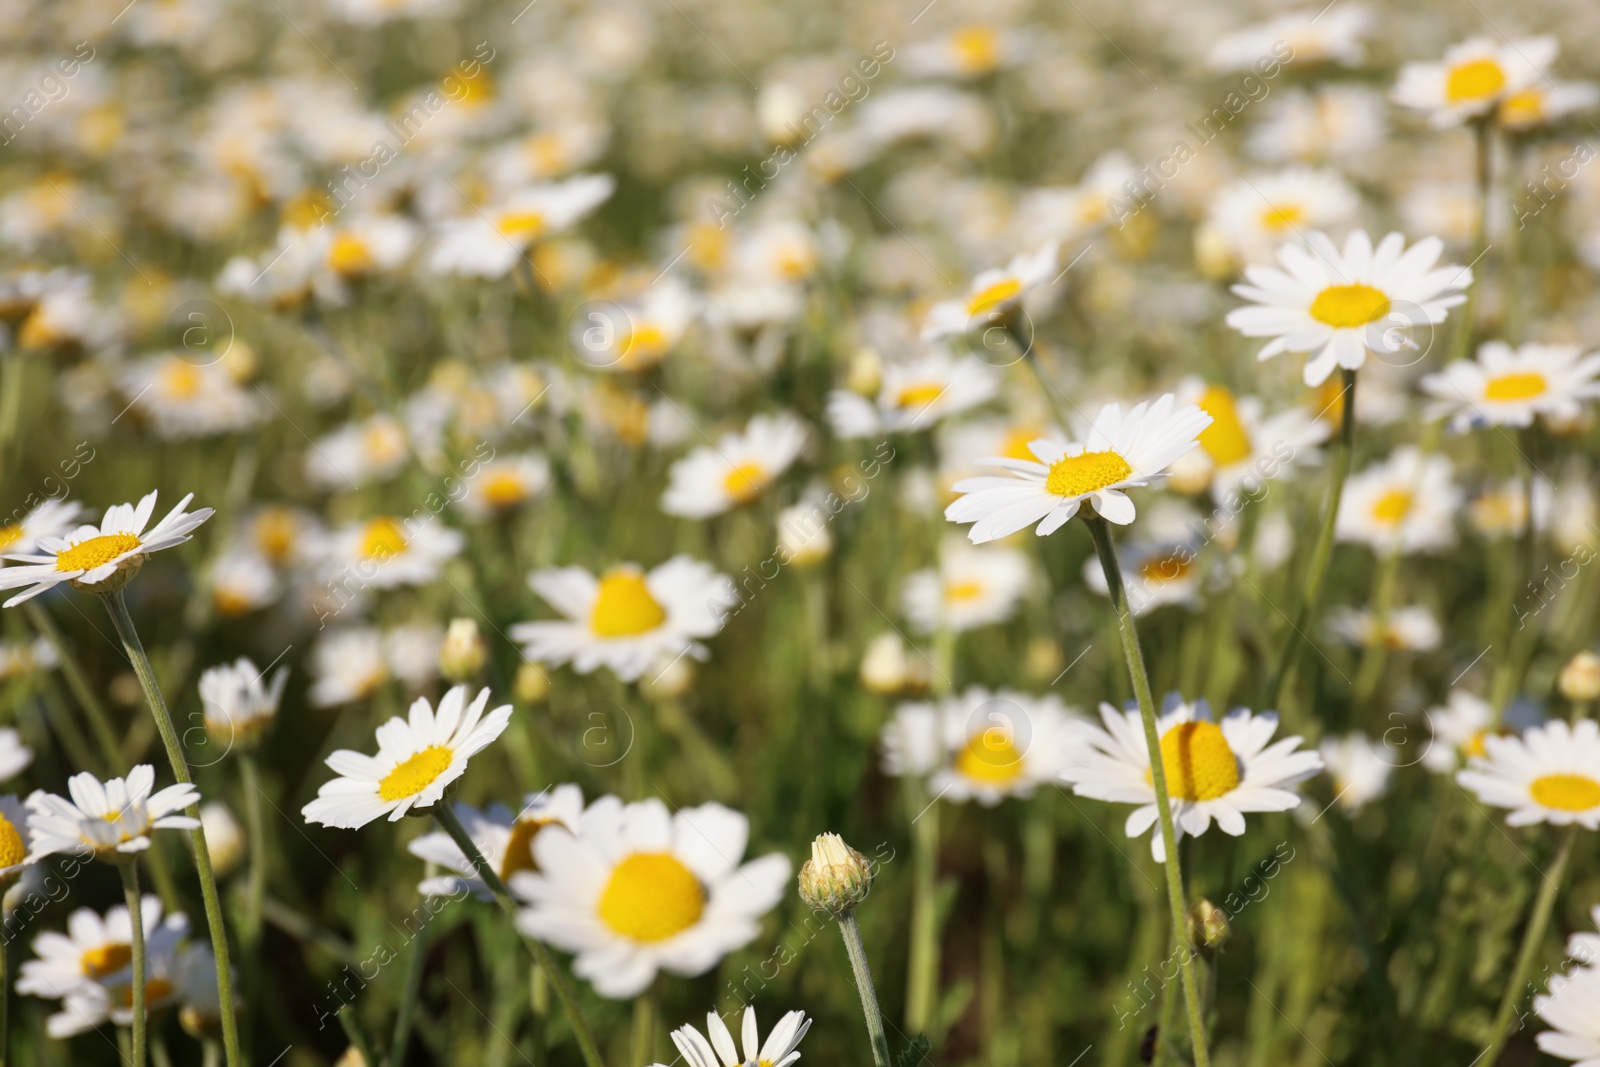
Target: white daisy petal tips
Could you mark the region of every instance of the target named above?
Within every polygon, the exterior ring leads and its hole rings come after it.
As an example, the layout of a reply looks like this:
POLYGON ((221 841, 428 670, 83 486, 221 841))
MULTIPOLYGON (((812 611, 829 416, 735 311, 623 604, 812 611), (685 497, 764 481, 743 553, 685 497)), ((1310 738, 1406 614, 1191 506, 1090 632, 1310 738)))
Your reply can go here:
POLYGON ((801 1057, 797 1049, 812 1023, 802 1011, 787 1012, 770 1032, 764 1044, 760 1042, 754 1006, 746 1006, 741 1023, 743 1051, 742 1057, 727 1026, 715 1012, 707 1014, 706 1037, 691 1025, 685 1025, 672 1033, 672 1040, 689 1067, 725 1067, 729 1065, 759 1064, 763 1067, 788 1067, 801 1057))
POLYGON ((1456 774, 1457 784, 1475 793, 1483 803, 1512 810, 1506 819, 1508 825, 1521 826, 1547 822, 1553 825, 1578 825, 1590 830, 1600 829, 1600 726, 1590 719, 1571 724, 1558 719, 1528 729, 1521 737, 1489 735, 1482 737, 1484 755, 1471 757, 1469 768, 1456 774))
POLYGON ((945 518, 953 522, 974 524, 968 535, 973 544, 1002 538, 1034 524, 1040 537, 1055 532, 1088 501, 1100 516, 1121 526, 1131 523, 1135 516, 1134 506, 1123 490, 1147 485, 1164 474, 1168 467, 1197 446, 1199 434, 1212 424, 1212 417, 1195 405, 1178 405, 1173 393, 1138 404, 1125 414, 1118 403, 1106 404, 1096 418, 1085 443, 1065 445, 1042 439, 1029 445, 1038 462, 1000 458, 984 460, 981 465, 1002 468, 1010 477, 986 476, 961 480, 952 488, 962 496, 946 508, 945 518))

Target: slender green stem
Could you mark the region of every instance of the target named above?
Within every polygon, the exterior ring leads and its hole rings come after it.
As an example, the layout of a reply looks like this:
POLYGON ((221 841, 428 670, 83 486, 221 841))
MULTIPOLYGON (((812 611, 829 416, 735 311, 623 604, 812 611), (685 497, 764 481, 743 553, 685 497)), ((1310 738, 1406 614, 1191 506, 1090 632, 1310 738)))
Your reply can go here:
POLYGON ((410 1038, 410 1032, 420 989, 427 948, 428 927, 424 924, 412 938, 404 982, 397 1010, 387 1067, 403 1067, 410 1038))
POLYGON ((1355 370, 1343 369, 1341 430, 1330 488, 1325 502, 1321 526, 1306 576, 1302 599, 1293 622, 1278 656, 1261 704, 1262 709, 1277 709, 1283 688, 1292 669, 1308 626, 1319 601, 1333 547, 1336 521, 1344 486, 1351 467, 1355 426, 1356 374, 1355 370))
POLYGON ((1209 1067, 1210 1062, 1197 984, 1193 971, 1194 948, 1190 942, 1178 848, 1152 694, 1136 626, 1128 605, 1120 568, 1105 521, 1096 516, 1085 515, 1108 587, 1131 680, 1142 719, 1149 755, 1161 836, 1165 854, 1165 871, 1174 942, 1178 947, 1183 993, 1187 1010, 1195 1067, 1209 1067))
POLYGON ((913 820, 913 891, 905 1021, 907 1031, 912 1034, 931 1032, 934 1003, 937 995, 940 961, 937 869, 939 845, 939 806, 937 800, 928 801, 921 790, 908 783, 907 794, 913 820), (919 804, 923 806, 919 814, 915 809, 919 804))
MULTIPOLYGON (((217 969, 218 995, 227 1067, 241 1067, 242 1063, 228 941, 216 881, 203 831, 197 828, 189 832, 217 969)), ((177 733, 153 670, 127 609, 122 591, 118 590, 102 596, 142 688, 163 741, 175 777, 181 784, 193 782, 177 733)), ((199 820, 199 805, 190 804, 185 814, 199 820)))
MULTIPOLYGON (((572 1027, 587 1067, 604 1067, 595 1039, 582 1013, 571 985, 546 946, 535 938, 523 937, 524 942, 537 964, 548 976, 569 1023, 572 1027)), ((467 857, 509 918, 515 921, 517 905, 509 890, 475 844, 448 803, 439 802, 430 809, 436 820, 467 857)))
POLYGON ((1372 595, 1371 612, 1373 627, 1372 635, 1361 657, 1355 688, 1357 706, 1363 706, 1372 698, 1382 677, 1388 650, 1387 630, 1395 596, 1401 554, 1397 546, 1388 552, 1381 560, 1372 595))
POLYGON ((1506 614, 1501 644, 1504 650, 1491 685, 1490 701, 1494 712, 1496 726, 1501 721, 1522 681, 1527 659, 1538 639, 1538 628, 1532 621, 1543 609, 1544 603, 1535 586, 1538 562, 1538 533, 1534 512, 1533 486, 1539 470, 1533 456, 1534 438, 1526 429, 1518 436, 1517 449, 1525 462, 1521 486, 1524 517, 1523 528, 1513 550, 1516 561, 1515 571, 1519 572, 1521 579, 1512 598, 1511 610, 1506 614), (1539 605, 1537 609, 1520 616, 1516 607, 1531 594, 1539 605))
POLYGON ((132 1019, 132 1067, 144 1067, 146 1062, 147 1032, 146 1005, 146 955, 141 902, 138 880, 136 861, 129 857, 117 864, 121 875, 126 906, 129 916, 131 935, 132 969, 131 1003, 132 1019))
POLYGON ((656 987, 653 983, 633 1001, 631 1042, 629 1063, 643 1065, 654 1061, 653 1051, 658 1012, 656 987))
POLYGON ((1578 826, 1568 827, 1552 867, 1542 875, 1543 881, 1528 922, 1511 977, 1492 1024, 1490 1042, 1476 1062, 1483 1067, 1494 1067, 1510 1031, 1511 1022, 1519 1004, 1546 932, 1550 918, 1576 838, 1578 826))
POLYGON ((245 751, 240 754, 241 779, 245 800, 244 804, 249 845, 249 867, 246 886, 245 910, 241 938, 252 952, 258 948, 262 930, 262 902, 265 895, 267 864, 266 834, 259 769, 253 752, 245 751))
MULTIPOLYGON (((1489 201, 1492 187, 1493 121, 1489 117, 1475 122, 1476 146, 1476 181, 1477 187, 1475 227, 1472 247, 1479 256, 1487 250, 1489 201)), ((1466 356, 1476 324, 1479 293, 1481 289, 1482 269, 1475 269, 1457 327, 1452 336, 1448 362, 1454 362, 1466 356)))
POLYGON ((861 1001, 872 1050, 875 1067, 887 1067, 890 1062, 889 1049, 882 1015, 855 913, 853 909, 838 915, 838 923, 850 962, 861 1001))

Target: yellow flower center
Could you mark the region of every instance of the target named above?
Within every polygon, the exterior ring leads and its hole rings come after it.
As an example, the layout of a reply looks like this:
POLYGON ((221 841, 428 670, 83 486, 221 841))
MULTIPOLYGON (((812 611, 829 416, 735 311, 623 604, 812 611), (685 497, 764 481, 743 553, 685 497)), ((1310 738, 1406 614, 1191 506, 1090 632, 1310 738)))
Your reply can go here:
POLYGON ((392 802, 414 796, 432 784, 451 764, 454 755, 450 748, 438 745, 430 745, 395 766, 379 783, 379 795, 382 800, 392 802))
POLYGON ((615 866, 599 899, 598 914, 601 920, 616 933, 635 941, 654 943, 666 940, 692 927, 700 920, 706 905, 706 890, 690 870, 670 853, 633 853, 615 866))
POLYGON ((671 343, 665 331, 658 325, 646 322, 625 335, 619 345, 621 362, 626 365, 631 365, 652 362, 665 354, 671 343))
POLYGON ((17 338, 20 347, 30 350, 42 350, 50 348, 66 340, 68 334, 51 322, 41 307, 36 307, 23 322, 18 331, 17 338))
POLYGON ((959 69, 966 74, 981 74, 996 69, 1000 60, 1000 34, 989 26, 969 26, 958 30, 952 35, 951 45, 955 53, 959 69))
POLYGON ((1024 771, 1023 755, 1016 748, 1010 735, 1000 727, 992 726, 970 738, 955 760, 955 768, 966 778, 983 784, 1002 785, 1013 782, 1022 776, 1024 771))
POLYGON ((531 240, 538 237, 545 230, 545 219, 543 213, 536 211, 516 211, 504 213, 500 217, 497 227, 500 233, 506 237, 518 240, 531 240))
POLYGON ((27 848, 18 830, 4 815, 0 815, 0 868, 11 867, 22 863, 27 853, 27 848))
POLYGON ((379 517, 368 522, 363 529, 362 538, 362 554, 367 559, 382 562, 403 553, 407 547, 408 541, 401 526, 395 519, 388 517, 379 517))
POLYGON ((1163 737, 1160 746, 1169 795, 1191 802, 1215 799, 1236 789, 1240 782, 1238 761, 1231 749, 1220 726, 1212 722, 1190 721, 1171 727, 1163 737))
POLYGON ((724 489, 731 498, 740 503, 750 502, 761 493, 768 483, 769 479, 764 467, 759 463, 747 462, 734 467, 724 478, 724 489))
POLYGON ((1468 757, 1475 757, 1482 758, 1487 756, 1486 738, 1497 733, 1486 729, 1477 729, 1462 745, 1462 753, 1468 757))
POLYGON ((1451 69, 1446 80, 1446 97, 1449 103, 1458 104, 1480 100, 1494 96, 1502 90, 1506 83, 1505 73, 1494 59, 1485 57, 1469 61, 1451 69))
POLYGON ((1234 396, 1229 390, 1219 386, 1210 386, 1205 390, 1197 405, 1212 416, 1212 423, 1200 433, 1198 439, 1201 446, 1218 466, 1228 466, 1249 458, 1252 453, 1250 436, 1240 418, 1234 396))
POLYGON ((1279 233, 1292 228, 1304 221, 1306 213, 1302 205, 1284 205, 1272 207, 1263 212, 1261 216, 1261 225, 1270 232, 1279 233))
POLYGON ((24 531, 21 525, 16 523, 0 525, 0 550, 6 549, 21 539, 24 531))
POLYGON ((521 871, 534 871, 538 869, 531 852, 532 843, 538 832, 553 821, 531 818, 522 818, 513 823, 498 874, 503 881, 509 881, 512 875, 521 871))
POLYGON ((57 554, 56 569, 61 572, 88 571, 106 564, 120 556, 139 548, 141 543, 138 537, 127 533, 94 536, 57 554))
POLYGON ((1176 553, 1171 555, 1150 559, 1144 562, 1140 569, 1140 574, 1143 580, 1151 584, 1156 584, 1181 580, 1189 575, 1193 569, 1193 558, 1187 553, 1176 553))
POLYGON ((387 421, 379 421, 370 425, 363 434, 363 445, 369 461, 378 466, 385 466, 398 460, 403 455, 405 447, 405 436, 397 426, 387 421))
POLYGON ((599 637, 629 637, 649 632, 661 626, 667 620, 667 612, 651 593, 642 572, 632 568, 617 568, 601 578, 597 597, 590 618, 591 630, 599 637))
POLYGON ((198 369, 178 359, 168 360, 161 370, 161 382, 167 398, 178 400, 192 399, 200 393, 202 384, 202 376, 198 369))
POLYGON ((1509 372, 1493 377, 1486 383, 1484 394, 1486 400, 1506 402, 1531 399, 1541 396, 1547 391, 1548 383, 1542 374, 1532 371, 1509 372))
POLYGON ((441 87, 447 96, 452 96, 457 103, 468 105, 481 105, 493 99, 495 94, 495 86, 487 68, 480 64, 475 73, 469 73, 459 64, 453 68, 442 82, 441 87), (460 87, 460 93, 452 92, 450 83, 453 78, 460 87))
POLYGON ((1023 288, 1020 279, 1007 277, 992 283, 968 299, 967 310, 970 317, 995 310, 1018 296, 1023 288))
POLYGON ((501 471, 490 475, 484 487, 483 493, 485 501, 493 508, 506 508, 521 503, 527 496, 526 485, 517 474, 507 471, 501 471))
POLYGON ((334 210, 334 205, 329 197, 319 189, 310 189, 297 194, 286 203, 282 213, 282 221, 301 230, 311 229, 334 210))
POLYGON ((981 582, 974 580, 947 582, 944 588, 946 600, 955 603, 964 603, 980 599, 984 592, 984 587, 981 582))
POLYGON ((1539 777, 1530 784, 1530 795, 1534 801, 1544 807, 1571 812, 1587 811, 1600 805, 1600 782, 1585 775, 1571 774, 1553 774, 1539 777))
POLYGON ((1390 310, 1390 300, 1382 291, 1362 283, 1336 285, 1323 289, 1312 302, 1309 313, 1315 320, 1336 328, 1350 328, 1368 324, 1383 318, 1390 310))
MULTIPOLYGON (((147 1008, 171 997, 175 991, 174 987, 168 980, 154 976, 145 983, 145 999, 147 1008)), ((132 999, 133 989, 131 984, 118 988, 116 995, 121 1008, 128 1009, 132 1007, 132 999)))
POLYGON ((1045 487, 1049 493, 1063 497, 1083 496, 1121 481, 1133 474, 1133 469, 1122 456, 1113 450, 1106 450, 1061 457, 1051 465, 1045 487))
POLYGON ((1374 520, 1387 525, 1397 525, 1408 515, 1414 501, 1414 494, 1409 491, 1401 489, 1391 489, 1383 494, 1373 505, 1371 513, 1374 520))
POLYGON ((270 507, 260 513, 254 525, 254 535, 257 546, 269 560, 281 563, 288 559, 293 549, 297 525, 293 514, 288 508, 270 507))
POLYGON ((901 389, 896 398, 896 405, 903 409, 922 409, 937 401, 946 390, 948 384, 941 382, 925 382, 907 386, 901 389))
POLYGON ((1009 431, 999 454, 1005 458, 1017 459, 1030 462, 1039 462, 1037 458, 1028 446, 1034 441, 1044 436, 1038 427, 1017 427, 1009 431))
POLYGON ((372 254, 365 240, 353 233, 341 232, 334 237, 329 247, 327 258, 329 267, 336 272, 347 277, 360 275, 372 270, 375 264, 372 254))
POLYGON ((113 942, 94 947, 84 952, 80 961, 83 974, 92 980, 99 981, 115 974, 130 964, 132 959, 132 950, 129 944, 113 942))
POLYGON ((1506 97, 1500 104, 1499 113, 1500 121, 1505 125, 1515 127, 1525 127, 1537 124, 1545 119, 1544 94, 1537 88, 1529 88, 1506 97))

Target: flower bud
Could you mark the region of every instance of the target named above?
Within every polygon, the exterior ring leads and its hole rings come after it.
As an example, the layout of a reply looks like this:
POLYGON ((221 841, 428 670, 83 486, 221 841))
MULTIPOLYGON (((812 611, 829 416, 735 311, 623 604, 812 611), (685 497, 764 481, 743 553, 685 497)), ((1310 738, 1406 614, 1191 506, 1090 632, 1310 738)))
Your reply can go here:
POLYGON ((866 857, 848 846, 838 834, 826 833, 813 839, 811 859, 803 865, 798 878, 800 895, 809 907, 837 916, 852 910, 864 900, 870 891, 874 873, 866 857))
POLYGON ((525 704, 535 704, 541 702, 548 694, 550 687, 549 677, 541 665, 525 661, 519 667, 513 685, 513 696, 519 702, 525 704))
POLYGON ((849 390, 867 397, 875 397, 881 387, 882 377, 882 358, 875 350, 868 348, 861 348, 852 356, 848 367, 846 383, 849 390))
POLYGON ((899 635, 893 632, 886 632, 873 639, 869 644, 860 665, 860 678, 865 687, 875 693, 887 695, 900 691, 907 684, 908 670, 906 651, 899 635))
POLYGON ((1231 928, 1226 913, 1207 899, 1199 898, 1189 908, 1187 914, 1190 937, 1193 943, 1203 951, 1214 952, 1219 951, 1231 936, 1231 928))
POLYGON ((449 623, 439 654, 439 672, 447 679, 454 682, 467 681, 481 671, 487 660, 487 650, 475 621, 468 618, 456 618, 449 623))
POLYGON ((1600 697, 1600 656, 1588 651, 1582 651, 1573 656, 1561 670, 1558 679, 1558 689, 1567 700, 1575 702, 1588 702, 1600 697))
POLYGON ((801 503, 780 511, 777 519, 779 552, 791 563, 797 566, 805 566, 824 560, 831 552, 834 544, 826 526, 827 512, 819 506, 801 503))
POLYGON ((220 878, 235 870, 246 855, 246 839, 243 830, 226 804, 220 801, 211 801, 202 805, 200 811, 202 830, 216 875, 220 878))

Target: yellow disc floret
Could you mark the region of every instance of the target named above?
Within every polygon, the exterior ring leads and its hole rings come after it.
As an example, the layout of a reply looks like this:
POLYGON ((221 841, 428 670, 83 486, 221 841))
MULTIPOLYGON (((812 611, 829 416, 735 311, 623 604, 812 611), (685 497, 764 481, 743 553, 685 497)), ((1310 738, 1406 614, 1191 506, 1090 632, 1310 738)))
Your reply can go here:
POLYGON ((1110 486, 1129 478, 1134 472, 1130 464, 1115 450, 1103 450, 1062 457, 1052 464, 1046 481, 1046 489, 1049 493, 1063 497, 1078 497, 1110 486))
POLYGON ((1010 733, 998 727, 990 727, 970 738, 957 756, 955 763, 956 769, 965 777, 976 782, 993 785, 1003 785, 1013 782, 1022 776, 1024 769, 1024 756, 1015 746, 1010 733))
POLYGON ((667 612, 651 593, 644 575, 635 568, 617 568, 601 577, 597 599, 591 612, 590 625, 593 632, 600 637, 629 637, 649 632, 661 626, 667 620, 667 612))
POLYGON ((680 860, 668 853, 634 853, 621 860, 613 869, 598 902, 598 916, 615 933, 634 941, 654 943, 666 940, 692 927, 700 920, 706 905, 706 892, 699 880, 680 860))
POLYGON ((1531 783, 1529 789, 1532 800, 1547 808, 1571 812, 1581 812, 1600 807, 1600 782, 1585 775, 1565 773, 1540 776, 1531 783))
POLYGON ((1481 100, 1497 95, 1506 86, 1506 75, 1497 61, 1487 57, 1469 61, 1451 69, 1447 77, 1445 89, 1447 99, 1452 105, 1481 100))
POLYGON ((1318 293, 1309 310, 1309 314, 1318 321, 1334 328, 1352 328, 1376 322, 1388 314, 1391 305, 1388 296, 1380 290, 1362 283, 1329 286, 1318 293))
POLYGON ((1219 386, 1210 386, 1204 391, 1197 405, 1213 417, 1211 424, 1199 434, 1198 440, 1205 451, 1218 466, 1228 466, 1249 458, 1252 453, 1250 436, 1239 415, 1234 396, 1229 390, 1219 386))
POLYGON ((1548 383, 1542 374, 1530 370, 1503 374, 1490 378, 1485 385, 1484 398, 1491 401, 1510 402, 1532 399, 1543 395, 1548 390, 1548 383))
POLYGON ((395 766, 379 783, 379 795, 382 800, 391 802, 409 798, 419 793, 430 785, 449 768, 453 759, 453 751, 446 746, 430 745, 395 766))
POLYGON ((1237 788, 1240 780, 1238 762, 1220 726, 1212 722, 1190 721, 1171 727, 1162 738, 1160 747, 1169 796, 1192 802, 1210 800, 1223 796, 1237 788))
POLYGON ((367 522, 362 534, 362 554, 367 559, 381 562, 399 555, 405 551, 408 541, 400 524, 392 518, 380 517, 367 522))
POLYGON ((140 538, 128 533, 98 535, 90 538, 59 553, 56 560, 56 570, 63 572, 89 571, 104 565, 121 556, 137 549, 141 546, 140 538))
POLYGON ((740 463, 729 471, 724 480, 724 489, 733 500, 740 503, 747 503, 761 494, 770 479, 762 464, 752 462, 740 463))

